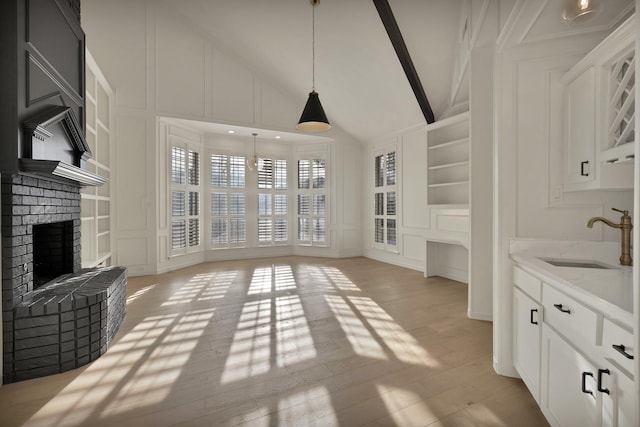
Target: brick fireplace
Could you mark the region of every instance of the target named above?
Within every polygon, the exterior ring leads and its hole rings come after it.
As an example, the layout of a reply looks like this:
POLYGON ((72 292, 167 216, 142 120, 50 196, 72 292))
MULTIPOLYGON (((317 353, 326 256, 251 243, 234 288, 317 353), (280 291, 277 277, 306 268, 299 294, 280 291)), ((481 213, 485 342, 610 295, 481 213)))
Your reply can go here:
POLYGON ((5 383, 57 373, 81 366, 97 358, 106 351, 125 314, 126 290, 126 269, 117 267, 81 270, 81 246, 80 187, 101 185, 107 180, 90 171, 88 164, 92 154, 85 137, 86 95, 85 58, 85 36, 80 24, 80 0, 1 0, 0 5, 1 26, 0 35, 3 62, 0 70, 0 189, 2 264, 2 376, 5 383))
POLYGON ((2 175, 2 303, 3 325, 3 381, 7 383, 61 372, 81 366, 94 360, 106 351, 125 314, 126 292, 126 272, 125 268, 81 269, 80 224, 80 186, 22 174, 2 175))
POLYGON ((86 364, 96 359, 107 350, 125 315, 126 299, 126 268, 81 269, 81 186, 102 185, 105 179, 83 168, 91 153, 72 110, 63 106, 51 106, 23 121, 23 156, 18 160, 19 172, 1 174, 2 250, 3 382, 8 383, 63 372, 86 364))

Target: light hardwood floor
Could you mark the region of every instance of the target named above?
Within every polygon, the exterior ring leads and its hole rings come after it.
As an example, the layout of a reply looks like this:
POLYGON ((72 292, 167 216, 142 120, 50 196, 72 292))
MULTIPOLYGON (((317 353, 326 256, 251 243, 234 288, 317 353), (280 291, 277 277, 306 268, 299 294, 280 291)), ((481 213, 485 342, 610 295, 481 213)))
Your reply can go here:
POLYGON ((424 278, 422 273, 363 258, 335 259, 288 257, 253 260, 207 263, 158 276, 129 278, 127 315, 114 344, 104 356, 88 366, 61 374, 0 387, 0 426, 69 426, 74 425, 161 426, 170 425, 203 426, 249 425, 258 426, 547 426, 546 421, 522 381, 496 375, 492 368, 492 324, 466 318, 467 286, 441 278, 424 278))

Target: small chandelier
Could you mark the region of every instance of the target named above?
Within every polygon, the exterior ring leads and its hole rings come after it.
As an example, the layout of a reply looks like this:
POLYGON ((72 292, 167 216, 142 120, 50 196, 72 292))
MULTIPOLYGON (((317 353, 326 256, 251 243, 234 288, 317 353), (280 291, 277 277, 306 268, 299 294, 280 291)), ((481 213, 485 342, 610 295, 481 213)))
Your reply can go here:
POLYGON ((595 0, 568 0, 565 7, 562 12, 562 17, 566 22, 573 23, 577 23, 585 21, 593 17, 598 10, 599 10, 595 0))
POLYGON ((256 138, 258 134, 254 132, 253 134, 252 132, 253 140, 253 155, 252 157, 247 159, 246 164, 247 168, 252 171, 258 169, 259 161, 256 152, 256 138))
POLYGON ((312 7, 312 90, 309 94, 309 96, 299 121, 296 127, 298 130, 319 132, 329 130, 331 126, 322 107, 318 94, 315 89, 315 8, 319 3, 320 0, 310 0, 312 7))

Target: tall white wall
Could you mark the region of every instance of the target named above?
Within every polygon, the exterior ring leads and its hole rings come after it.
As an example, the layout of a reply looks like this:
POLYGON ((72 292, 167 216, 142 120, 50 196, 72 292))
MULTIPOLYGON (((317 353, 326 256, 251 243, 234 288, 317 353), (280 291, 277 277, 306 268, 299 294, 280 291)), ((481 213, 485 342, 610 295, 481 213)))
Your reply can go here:
MULTIPOLYGON (((162 116, 285 131, 293 131, 302 106, 292 101, 289 94, 274 86, 217 46, 162 2, 138 0, 114 0, 83 4, 83 27, 86 33, 87 44, 104 73, 115 88, 115 165, 112 176, 115 193, 115 233, 114 263, 128 267, 131 275, 157 273, 167 256, 162 248, 164 236, 161 226, 162 207, 157 192, 157 183, 165 178, 166 170, 162 168, 165 147, 158 143, 158 117, 162 116)), ((330 256, 345 254, 361 255, 360 237, 361 225, 353 219, 360 216, 360 205, 354 202, 360 196, 351 183, 336 182, 333 204, 336 208, 337 223, 331 225, 337 239, 330 256)), ((336 177, 350 179, 360 168, 360 145, 339 130, 331 131, 334 142, 330 150, 333 157, 336 177)))
POLYGON ((362 223, 364 223, 363 250, 367 257, 417 270, 424 271, 426 254, 425 235, 427 228, 427 210, 426 187, 427 180, 426 155, 426 125, 409 129, 390 136, 380 138, 364 154, 364 174, 361 179, 362 185, 362 194, 366 195, 363 205, 362 223), (397 252, 376 249, 374 243, 374 189, 374 163, 376 155, 394 151, 396 155, 397 183, 397 252))
POLYGON ((549 238, 554 239, 619 241, 619 231, 606 229, 594 230, 586 228, 587 220, 595 215, 615 218, 610 211, 611 207, 632 207, 633 192, 592 191, 554 194, 561 187, 563 130, 562 113, 563 92, 559 77, 581 58, 596 43, 587 35, 581 38, 561 39, 506 49, 497 53, 495 75, 495 156, 494 279, 494 366, 499 373, 515 376, 511 355, 512 317, 512 265, 508 256, 510 238, 549 238))
POLYGON ((485 16, 480 23, 481 27, 471 49, 469 62, 470 112, 470 195, 469 206, 470 218, 469 295, 468 314, 470 318, 482 320, 493 320, 493 278, 492 265, 493 255, 492 251, 493 199, 493 102, 496 23, 497 12, 494 8, 496 3, 492 2, 485 10, 485 16))

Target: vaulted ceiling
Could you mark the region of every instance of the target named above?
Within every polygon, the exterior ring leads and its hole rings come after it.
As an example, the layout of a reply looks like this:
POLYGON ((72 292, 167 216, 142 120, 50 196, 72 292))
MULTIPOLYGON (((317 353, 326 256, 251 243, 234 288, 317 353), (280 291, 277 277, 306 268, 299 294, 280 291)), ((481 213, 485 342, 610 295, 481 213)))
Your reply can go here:
MULTIPOLYGON (((372 1, 368 0, 322 0, 315 10, 316 30, 316 86, 330 121, 360 139, 371 138, 390 131, 424 122, 423 116, 372 1)), ((304 102, 312 84, 312 6, 308 0, 255 1, 251 0, 218 1, 204 0, 169 0, 175 10, 206 32, 216 43, 248 64, 304 102)), ((449 98, 462 0, 391 0, 391 5, 408 47, 415 52, 415 67, 423 78, 423 85, 436 116, 442 115, 449 107, 449 98)))
MULTIPOLYGON (((372 0, 322 0, 315 11, 316 35, 315 85, 330 121, 359 140, 363 141, 426 122, 372 0)), ((309 0, 157 0, 169 5, 176 15, 208 36, 217 48, 249 65, 253 70, 283 89, 302 106, 312 85, 312 7, 309 0)), ((468 89, 463 65, 465 54, 464 32, 465 22, 471 44, 477 28, 472 25, 483 13, 488 2, 483 0, 388 0, 437 120, 466 107, 468 89)), ((603 39, 633 8, 634 0, 605 0, 603 9, 593 21, 583 26, 571 26, 561 20, 560 15, 565 0, 495 0, 498 18, 497 28, 501 31, 500 46, 505 48, 589 32, 600 32, 603 39)), ((97 4, 100 0, 83 0, 83 4, 97 4)))

